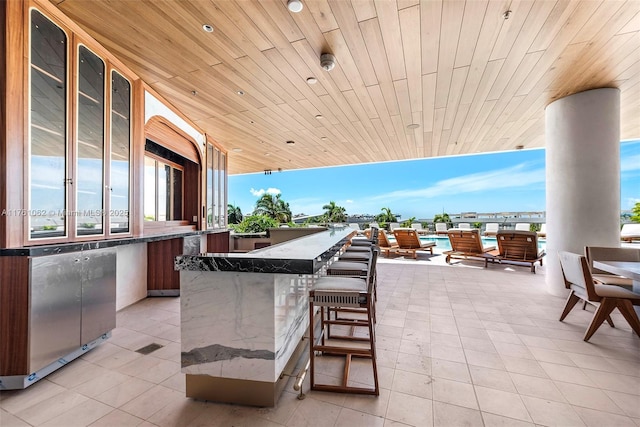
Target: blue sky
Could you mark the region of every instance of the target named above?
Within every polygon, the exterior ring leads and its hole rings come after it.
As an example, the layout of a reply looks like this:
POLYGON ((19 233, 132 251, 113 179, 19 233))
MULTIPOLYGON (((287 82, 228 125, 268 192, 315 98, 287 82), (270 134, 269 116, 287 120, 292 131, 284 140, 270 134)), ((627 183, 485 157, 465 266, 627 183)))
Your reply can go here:
MULTIPOLYGON (((231 175, 228 182, 228 202, 241 208, 243 214, 251 213, 259 197, 266 192, 280 194, 282 199, 289 203, 293 214, 322 214, 322 206, 332 201, 345 208, 348 214, 378 214, 384 206, 405 218, 415 217, 419 219, 431 218, 438 213, 525 211, 545 211, 545 149, 536 149, 466 156, 443 157, 406 161, 277 172, 270 175, 259 174, 231 175)), ((621 209, 627 210, 640 200, 640 139, 621 143, 621 209)))

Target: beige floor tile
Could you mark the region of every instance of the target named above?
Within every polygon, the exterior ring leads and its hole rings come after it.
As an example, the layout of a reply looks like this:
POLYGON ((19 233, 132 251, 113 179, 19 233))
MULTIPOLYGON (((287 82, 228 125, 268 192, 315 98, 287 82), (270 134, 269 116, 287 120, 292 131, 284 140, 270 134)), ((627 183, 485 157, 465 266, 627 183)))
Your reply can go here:
POLYGON ((640 399, 635 395, 613 391, 605 390, 604 392, 616 405, 622 409, 627 416, 636 418, 640 418, 640 399))
POLYGON ((471 378, 469 372, 469 366, 464 363, 448 361, 449 360, 432 359, 432 376, 435 378, 442 378, 462 382, 471 383, 471 378))
POLYGON ((405 340, 400 340, 399 347, 395 347, 399 352, 430 357, 431 353, 431 346, 429 342, 424 342, 405 340))
POLYGON ((388 407, 386 414, 387 419, 400 422, 409 425, 419 427, 428 427, 433 425, 433 417, 432 400, 392 391, 390 397, 388 407))
POLYGON ((186 391, 186 385, 185 374, 179 373, 175 373, 164 381, 159 384, 163 386, 183 393, 187 392, 186 391))
POLYGON ((429 329, 416 329, 404 328, 402 334, 400 335, 403 340, 406 340, 420 342, 431 342, 431 335, 429 329))
POLYGON ((26 422, 4 410, 0 408, 0 425, 4 427, 28 427, 31 425, 26 422))
POLYGON ((88 426, 93 427, 134 427, 139 425, 145 421, 125 412, 118 409, 115 409, 103 417, 99 419, 93 423, 88 426))
POLYGON ((380 319, 379 319, 377 324, 380 325, 405 328, 405 320, 404 318, 392 317, 388 317, 386 316, 380 319))
POLYGON ((533 360, 519 358, 508 356, 502 356, 501 358, 507 371, 526 375, 542 377, 543 378, 548 378, 548 376, 544 370, 537 361, 533 360))
POLYGON ((575 366, 575 363, 562 351, 552 350, 535 347, 531 347, 530 350, 534 356, 537 361, 552 363, 570 366, 575 366))
POLYGON ((432 399, 433 395, 432 388, 432 384, 434 381, 432 377, 428 375, 424 375, 400 370, 396 370, 395 373, 392 386, 392 391, 399 392, 416 396, 429 399, 432 399))
POLYGON ((14 414, 32 425, 39 425, 64 413, 71 410, 77 406, 85 403, 89 401, 87 397, 75 392, 67 390, 53 396, 18 412, 14 414))
POLYGON ((497 353, 496 348, 491 340, 474 338, 473 337, 461 336, 462 345, 465 350, 472 350, 489 353, 497 353))
POLYGON ((464 363, 466 362, 465 354, 462 348, 458 347, 453 347, 442 345, 434 345, 431 349, 431 357, 436 359, 447 360, 455 362, 464 363))
POLYGON ((505 366, 501 357, 496 353, 489 353, 472 350, 465 349, 465 353, 468 365, 471 365, 504 370, 505 366))
POLYGON ((46 427, 57 427, 59 426, 72 427, 76 426, 81 427, 86 426, 98 420, 112 411, 113 411, 113 408, 103 403, 93 400, 88 400, 55 417, 50 419, 41 426, 46 427))
POLYGON ((476 393, 481 411, 495 414, 528 422, 532 421, 524 404, 518 394, 483 387, 479 386, 475 386, 476 393))
POLYGON ((189 427, 193 422, 197 418, 206 411, 207 403, 201 401, 182 399, 177 399, 172 402, 168 402, 146 420, 161 427, 189 427))
POLYGON ((29 407, 45 401, 54 396, 64 392, 65 388, 49 381, 47 379, 43 379, 23 390, 4 391, 0 392, 0 407, 10 413, 15 414, 29 407))
POLYGON ((591 427, 605 427, 609 426, 614 427, 636 427, 636 423, 632 419, 628 417, 590 409, 578 407, 574 408, 583 421, 586 426, 591 427))
POLYGON ((585 425, 571 405, 544 399, 527 396, 523 396, 522 398, 526 407, 534 422, 541 425, 563 427, 576 427, 585 425))
POLYGON ((520 395, 529 396, 545 399, 558 402, 566 402, 566 400, 560 391, 556 386, 552 380, 548 379, 530 376, 514 373, 509 373, 517 390, 520 395))
POLYGON ((395 368, 397 363, 398 357, 398 353, 397 351, 381 349, 376 348, 376 361, 379 366, 383 366, 388 367, 395 368))
POLYGON ((498 415, 486 412, 481 412, 484 422, 484 427, 533 427, 536 426, 532 423, 519 420, 498 415))
POLYGON ((436 427, 449 427, 453 426, 460 427, 465 427, 482 426, 483 424, 481 413, 478 410, 461 407, 441 402, 433 401, 434 425, 436 427))
POLYGON ((107 372, 97 376, 91 380, 87 381, 76 387, 73 390, 89 397, 94 398, 106 391, 132 378, 131 377, 121 373, 108 370, 107 372))
POLYGON ((457 335, 448 334, 436 332, 431 332, 431 337, 430 341, 432 345, 432 350, 436 346, 442 345, 443 346, 455 347, 462 348, 460 337, 457 335))
POLYGON ((339 414, 335 424, 336 427, 384 427, 384 418, 375 416, 347 408, 342 408, 339 414))
POLYGON ((398 353, 397 361, 395 368, 406 371, 413 372, 421 374, 430 375, 431 373, 431 358, 423 356, 403 353, 398 353))
POLYGON ((566 382, 588 386, 595 386, 595 383, 589 378, 585 374, 582 369, 575 367, 544 362, 538 362, 542 368, 552 380, 566 382))
POLYGON ((624 413, 603 391, 597 388, 561 382, 556 382, 556 385, 570 404, 574 405, 613 413, 624 414, 624 413))
POLYGON ((176 391, 159 385, 156 385, 151 388, 120 407, 120 409, 133 415, 146 420, 152 416, 156 412, 176 400, 181 400, 184 396, 180 393, 176 391))
POLYGON ((103 358, 96 360, 94 363, 107 369, 116 369, 129 363, 135 360, 144 357, 139 353, 137 353, 131 350, 120 347, 118 351, 103 358))
POLYGON ((583 372, 599 387, 606 390, 616 391, 640 396, 640 382, 638 378, 632 376, 592 370, 587 369, 583 369, 583 372))
POLYGON ((304 399, 287 422, 287 427, 310 426, 314 425, 319 427, 328 426, 334 426, 341 410, 340 406, 329 403, 316 400, 312 398, 304 399))
POLYGON ((153 383, 148 382, 137 378, 132 378, 116 386, 109 389, 95 397, 95 399, 100 401, 113 407, 118 408, 153 387, 153 383))
POLYGON ((346 396, 344 403, 344 407, 350 408, 360 412, 362 412, 376 416, 383 417, 385 416, 390 396, 390 390, 381 387, 379 396, 373 396, 353 394, 346 396))
POLYGON ((376 350, 385 350, 398 351, 402 340, 399 338, 395 338, 383 336, 376 336, 376 350))
POLYGON ((433 400, 453 405, 474 409, 478 409, 478 406, 473 385, 465 383, 439 378, 435 378, 433 381, 433 400))
POLYGON ((475 385, 511 392, 517 392, 509 373, 505 371, 475 366, 469 366, 473 384, 475 385))
POLYGON ((86 361, 82 359, 78 359, 69 364, 63 369, 59 369, 48 376, 47 375, 47 380, 70 389, 103 374, 109 373, 109 370, 102 367, 86 361))

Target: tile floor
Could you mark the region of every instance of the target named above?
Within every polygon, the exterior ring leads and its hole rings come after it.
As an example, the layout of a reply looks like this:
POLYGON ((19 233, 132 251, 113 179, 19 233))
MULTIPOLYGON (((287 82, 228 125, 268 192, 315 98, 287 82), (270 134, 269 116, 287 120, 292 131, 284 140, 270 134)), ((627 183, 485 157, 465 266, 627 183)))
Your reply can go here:
POLYGON ((380 260, 377 341, 381 393, 379 397, 310 392, 305 381, 306 399, 300 400, 289 385, 275 408, 254 408, 195 401, 184 397, 184 378, 180 371, 179 298, 149 298, 118 312, 118 325, 111 340, 26 390, 0 392, 0 426, 337 426, 594 426, 640 426, 640 342, 619 314, 614 316, 616 329, 603 325, 588 344, 581 340, 592 313, 576 308, 563 323, 556 321, 565 301, 545 292, 544 267, 535 276, 525 267, 490 266, 487 270, 469 261, 446 267, 440 255, 412 260, 380 260), (146 356, 133 351, 153 342, 164 347, 146 356))

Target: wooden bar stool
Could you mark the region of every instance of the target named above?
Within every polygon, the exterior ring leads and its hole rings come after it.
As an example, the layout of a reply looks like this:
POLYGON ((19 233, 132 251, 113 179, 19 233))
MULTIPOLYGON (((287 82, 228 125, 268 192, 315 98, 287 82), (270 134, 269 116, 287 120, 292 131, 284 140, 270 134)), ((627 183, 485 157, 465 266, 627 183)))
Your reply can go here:
POLYGON ((373 318, 373 308, 372 287, 368 275, 364 278, 325 276, 317 280, 309 295, 309 314, 311 321, 309 336, 310 348, 310 381, 312 390, 379 395, 379 388, 377 370, 375 344, 375 334, 373 318), (316 352, 329 356, 344 356, 345 362, 340 385, 322 384, 317 383, 315 379, 315 364, 316 352), (352 359, 354 357, 370 358, 372 366, 374 387, 360 387, 348 385, 352 359), (367 319, 356 318, 352 319, 341 318, 333 319, 326 313, 333 308, 361 308, 367 319), (368 336, 354 336, 353 334, 344 336, 328 336, 327 329, 333 325, 349 326, 351 330, 360 327, 368 328, 368 336), (315 307, 320 307, 320 332, 317 338, 314 333, 314 315, 315 307), (360 345, 348 345, 349 342, 360 343, 360 345))

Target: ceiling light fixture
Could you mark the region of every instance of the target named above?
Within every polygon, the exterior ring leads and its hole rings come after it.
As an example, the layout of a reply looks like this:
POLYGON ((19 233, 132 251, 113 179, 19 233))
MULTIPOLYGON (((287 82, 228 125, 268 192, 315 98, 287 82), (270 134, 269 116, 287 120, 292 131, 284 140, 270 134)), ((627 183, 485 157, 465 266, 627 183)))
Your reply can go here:
POLYGON ((323 119, 324 117, 323 115, 319 114, 314 117, 317 119, 323 119))
POLYGON ((298 13, 303 9, 303 5, 302 1, 298 0, 288 0, 287 5, 287 7, 291 12, 298 13))
POLYGON ((246 93, 244 91, 240 90, 239 89, 236 93, 241 96, 242 96, 246 93))
POLYGON ((329 53, 322 53, 320 59, 320 64, 322 68, 326 71, 331 71, 335 66, 335 56, 329 53))
POLYGON ((233 148, 232 151, 235 152, 242 152, 242 149, 237 147, 235 148, 233 148))
POLYGON ((295 144, 295 142, 291 140, 286 141, 286 144, 290 144, 291 145, 295 144))
POLYGON ((411 130, 419 128, 421 126, 418 124, 413 123, 408 125, 407 124, 407 129, 411 129, 411 130))
POLYGON ((321 140, 324 141, 325 141, 329 139, 326 137, 321 137, 321 140))
POLYGON ((511 17, 512 11, 510 10, 505 11, 502 15, 503 19, 507 20, 511 17))
POLYGON ((317 79, 313 77, 310 77, 306 79, 306 82, 311 85, 315 84, 317 83, 317 79))
POLYGON ((193 96, 197 96, 198 94, 199 93, 195 90, 192 90, 191 93, 193 96))
POLYGON ((515 149, 518 150, 522 150, 524 147, 524 145, 516 145, 515 149))
POLYGON ((212 26, 208 24, 204 24, 203 23, 202 28, 205 32, 212 33, 214 30, 213 26, 212 26))

